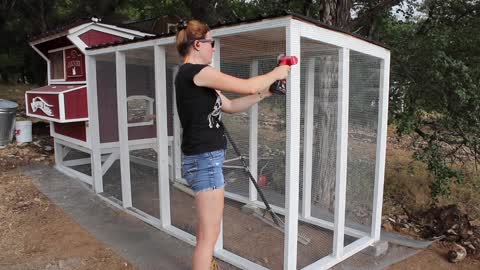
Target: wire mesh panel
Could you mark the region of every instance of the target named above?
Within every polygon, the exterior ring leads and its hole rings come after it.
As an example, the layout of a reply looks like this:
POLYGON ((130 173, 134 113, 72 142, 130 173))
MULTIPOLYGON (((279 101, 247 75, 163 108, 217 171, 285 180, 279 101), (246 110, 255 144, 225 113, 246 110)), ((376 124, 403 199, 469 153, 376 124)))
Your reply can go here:
MULTIPOLYGON (((224 113, 222 118, 225 125, 243 155, 248 158, 253 158, 249 152, 249 140, 257 140, 257 161, 258 175, 255 176, 268 202, 272 205, 284 207, 285 203, 285 140, 286 136, 285 119, 286 110, 285 101, 285 96, 276 96, 265 99, 258 106, 258 134, 250 139, 249 123, 250 119, 248 112, 238 113, 230 115, 224 113)), ((241 211, 242 203, 227 199, 224 212, 223 235, 223 245, 225 249, 260 265, 272 269, 283 269, 284 234, 277 228, 269 224, 258 215, 241 211)), ((277 64, 277 57, 285 52, 285 28, 267 30, 243 33, 220 38, 220 46, 221 71, 237 77, 244 78, 264 74, 272 70, 277 64)), ((241 163, 229 142, 224 170, 227 192, 249 200, 249 178, 245 173, 241 163)), ((228 98, 233 99, 240 95, 223 92, 228 98)), ((263 203, 258 195, 258 200, 263 203)))
POLYGON ((130 50, 126 52, 126 85, 127 119, 129 147, 130 176, 132 203, 133 207, 156 218, 160 218, 159 199, 158 166, 156 134, 155 88, 154 67, 154 56, 153 47, 149 47, 144 49, 130 50))
POLYGON ((333 231, 322 228, 316 224, 334 221, 335 186, 336 174, 338 99, 339 48, 334 46, 310 40, 305 38, 301 38, 301 103, 302 107, 301 128, 301 150, 300 155, 302 184, 300 190, 301 194, 300 211, 302 216, 312 222, 299 222, 299 235, 305 235, 310 241, 307 245, 298 244, 297 266, 300 269, 332 253, 333 231))
POLYGON ((379 104, 380 82, 380 59, 355 51, 350 51, 350 82, 348 136, 348 154, 346 208, 346 225, 363 231, 367 233, 371 232, 375 175, 377 131, 379 104))
POLYGON ((169 153, 169 157, 172 162, 172 174, 170 178, 170 202, 171 224, 175 227, 194 236, 196 235, 196 220, 195 201, 190 189, 185 187, 186 182, 181 178, 180 165, 175 163, 176 162, 181 163, 181 157, 175 157, 175 150, 177 150, 178 155, 182 155, 180 149, 174 149, 180 147, 180 145, 175 146, 175 141, 180 142, 181 134, 181 130, 174 128, 174 121, 177 121, 176 125, 180 125, 178 118, 176 120, 174 116, 176 114, 175 109, 174 98, 173 100, 175 86, 174 83, 174 79, 181 63, 181 60, 175 47, 170 45, 165 48, 166 56, 166 72, 167 94, 169 100, 174 102, 167 103, 169 136, 172 142, 169 153))
POLYGON ((112 197, 118 200, 122 201, 121 182, 121 176, 118 146, 118 125, 117 104, 116 81, 115 53, 107 54, 96 56, 96 76, 97 80, 98 112, 99 125, 100 143, 105 144, 110 143, 117 144, 116 149, 105 154, 102 158, 104 173, 102 178, 103 184, 104 195, 108 197, 112 197))
POLYGON ((63 150, 66 154, 63 159, 63 165, 78 172, 82 173, 88 176, 92 176, 91 169, 91 155, 88 153, 77 150, 66 146, 62 146, 63 150))

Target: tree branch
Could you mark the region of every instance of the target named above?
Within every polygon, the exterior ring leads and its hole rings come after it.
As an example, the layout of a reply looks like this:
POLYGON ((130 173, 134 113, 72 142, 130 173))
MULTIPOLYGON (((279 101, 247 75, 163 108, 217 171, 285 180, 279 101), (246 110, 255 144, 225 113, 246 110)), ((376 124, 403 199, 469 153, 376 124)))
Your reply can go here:
POLYGON ((380 2, 375 6, 369 9, 362 14, 351 22, 349 26, 350 30, 355 28, 361 23, 372 19, 376 16, 381 12, 398 4, 402 2, 402 0, 385 0, 380 2))

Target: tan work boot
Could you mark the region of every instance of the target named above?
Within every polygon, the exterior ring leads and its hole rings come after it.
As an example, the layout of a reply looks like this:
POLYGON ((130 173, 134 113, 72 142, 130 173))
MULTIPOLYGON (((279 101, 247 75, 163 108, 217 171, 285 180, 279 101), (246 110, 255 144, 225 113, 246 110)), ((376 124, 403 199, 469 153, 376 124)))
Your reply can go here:
POLYGON ((213 258, 211 264, 210 270, 220 270, 219 266, 216 260, 214 259, 216 258, 213 258))

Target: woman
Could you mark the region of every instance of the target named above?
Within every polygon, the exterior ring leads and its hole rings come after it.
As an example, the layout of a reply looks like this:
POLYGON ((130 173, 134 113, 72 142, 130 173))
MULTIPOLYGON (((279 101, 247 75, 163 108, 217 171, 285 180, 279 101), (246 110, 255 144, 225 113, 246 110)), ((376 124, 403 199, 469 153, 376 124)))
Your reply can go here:
POLYGON ((177 106, 178 113, 183 130, 182 141, 182 151, 184 155, 182 163, 182 174, 195 193, 196 214, 197 218, 196 235, 197 242, 193 256, 193 270, 205 270, 210 268, 214 247, 219 234, 224 206, 224 178, 222 169, 226 146, 226 139, 221 121, 221 112, 232 113, 244 111, 264 98, 270 96, 269 86, 277 80, 286 79, 291 68, 287 65, 277 67, 269 73, 247 79, 241 79, 223 73, 209 66, 215 49, 211 33, 207 25, 197 20, 193 20, 179 27, 176 37, 176 47, 183 60, 183 64, 179 69, 175 79, 177 106), (243 94, 246 96, 231 100, 223 95, 222 91, 232 93, 243 94))

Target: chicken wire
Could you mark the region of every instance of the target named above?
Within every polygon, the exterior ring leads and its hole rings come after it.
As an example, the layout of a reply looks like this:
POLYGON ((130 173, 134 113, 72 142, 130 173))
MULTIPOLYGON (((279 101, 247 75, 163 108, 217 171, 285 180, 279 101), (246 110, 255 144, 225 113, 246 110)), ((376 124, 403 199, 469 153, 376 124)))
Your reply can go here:
POLYGON ((374 57, 355 51, 350 51, 349 110, 348 137, 347 189, 346 192, 346 225, 356 228, 365 232, 370 233, 372 222, 376 160, 378 115, 379 109, 380 79, 381 74, 380 69, 381 62, 379 58, 374 57))
MULTIPOLYGON (((118 142, 118 126, 117 93, 115 53, 110 53, 96 56, 96 78, 98 105, 98 112, 100 143, 110 143, 118 142)), ((122 201, 120 159, 115 159, 115 160, 102 177, 103 187, 103 195, 117 200, 122 201)), ((110 153, 102 156, 102 166, 106 161, 106 160, 110 155, 110 153)))
POLYGON ((154 217, 160 218, 160 202, 158 168, 158 161, 156 137, 156 126, 155 93, 155 85, 154 54, 153 47, 134 50, 130 50, 125 53, 126 61, 126 84, 128 140, 131 142, 138 140, 146 140, 150 142, 134 146, 129 144, 130 179, 132 203, 132 207, 154 217))

